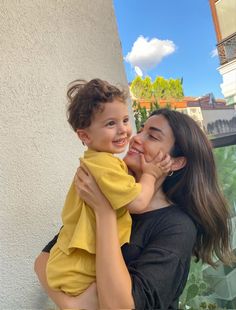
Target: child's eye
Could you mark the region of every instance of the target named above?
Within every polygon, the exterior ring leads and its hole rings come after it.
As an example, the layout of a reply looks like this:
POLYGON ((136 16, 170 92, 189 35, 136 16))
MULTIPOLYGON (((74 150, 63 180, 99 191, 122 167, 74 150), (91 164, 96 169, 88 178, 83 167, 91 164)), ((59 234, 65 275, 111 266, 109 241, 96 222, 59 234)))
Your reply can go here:
POLYGON ((125 124, 129 122, 129 118, 128 117, 123 120, 123 121, 125 124))
POLYGON ((115 124, 115 122, 114 121, 110 121, 105 125, 108 126, 114 126, 115 124))

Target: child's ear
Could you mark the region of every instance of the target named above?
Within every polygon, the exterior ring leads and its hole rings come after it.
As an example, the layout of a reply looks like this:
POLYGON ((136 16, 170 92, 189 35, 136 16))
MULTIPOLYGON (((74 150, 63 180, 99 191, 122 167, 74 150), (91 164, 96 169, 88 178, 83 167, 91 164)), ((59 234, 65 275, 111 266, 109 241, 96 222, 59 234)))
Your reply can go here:
POLYGON ((83 143, 83 144, 88 145, 90 142, 90 137, 87 131, 85 130, 87 129, 77 129, 76 132, 79 138, 83 143))
POLYGON ((185 166, 187 162, 186 157, 182 156, 178 156, 180 157, 172 158, 172 162, 173 162, 171 166, 171 170, 174 171, 175 171, 179 170, 185 166))

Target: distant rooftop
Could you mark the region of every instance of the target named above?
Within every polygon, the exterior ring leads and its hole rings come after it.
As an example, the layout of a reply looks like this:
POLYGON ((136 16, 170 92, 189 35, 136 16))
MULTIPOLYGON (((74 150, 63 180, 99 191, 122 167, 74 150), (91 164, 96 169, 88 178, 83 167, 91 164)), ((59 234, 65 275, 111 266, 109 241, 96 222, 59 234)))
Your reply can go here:
MULTIPOLYGON (((195 107, 199 107, 203 110, 222 109, 233 109, 234 111, 234 106, 226 105, 226 100, 222 98, 215 99, 212 93, 199 97, 194 97, 188 96, 184 97, 180 100, 172 99, 160 99, 159 98, 158 103, 161 107, 166 107, 164 106, 169 105, 173 108, 182 108, 195 107)), ((142 107, 146 107, 148 110, 150 107, 150 105, 156 102, 155 98, 149 99, 143 99, 135 98, 131 92, 132 101, 133 100, 139 102, 142 107)))

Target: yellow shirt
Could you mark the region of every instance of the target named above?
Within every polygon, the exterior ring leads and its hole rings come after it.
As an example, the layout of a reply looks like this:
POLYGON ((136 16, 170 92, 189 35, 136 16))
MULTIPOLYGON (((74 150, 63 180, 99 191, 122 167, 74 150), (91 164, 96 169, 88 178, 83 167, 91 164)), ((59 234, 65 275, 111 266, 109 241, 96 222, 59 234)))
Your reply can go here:
MULTIPOLYGON (((129 242, 132 224, 130 214, 124 206, 131 202, 137 197, 141 190, 141 184, 135 182, 135 178, 129 175, 127 167, 123 161, 109 153, 103 152, 98 152, 91 150, 87 150, 84 154, 84 158, 81 160, 87 167, 95 179, 101 190, 117 213, 118 233, 120 245, 129 242)), ((96 227, 94 211, 78 196, 73 182, 67 195, 62 215, 63 227, 60 232, 58 240, 58 246, 65 254, 69 255, 74 248, 84 249, 90 253, 95 255, 95 233, 96 227)))

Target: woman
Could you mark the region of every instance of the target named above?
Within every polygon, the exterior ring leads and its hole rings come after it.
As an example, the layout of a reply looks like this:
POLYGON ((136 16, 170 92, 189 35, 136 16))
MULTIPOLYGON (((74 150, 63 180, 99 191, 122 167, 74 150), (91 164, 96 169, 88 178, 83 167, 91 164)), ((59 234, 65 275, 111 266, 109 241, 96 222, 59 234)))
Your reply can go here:
POLYGON ((192 254, 199 261, 215 266, 214 256, 226 264, 230 264, 233 259, 230 243, 229 214, 226 202, 218 186, 214 159, 210 143, 202 131, 192 119, 184 114, 166 109, 161 109, 152 113, 142 129, 131 141, 129 150, 124 160, 138 182, 142 173, 140 161, 140 154, 144 154, 145 160, 150 161, 156 156, 158 151, 171 154, 172 160, 171 173, 160 181, 150 204, 142 214, 132 214, 132 231, 130 243, 124 245, 120 250, 117 234, 117 224, 115 214, 108 202, 102 194, 86 168, 79 169, 75 180, 80 195, 94 210, 96 218, 96 282, 84 293, 77 297, 67 296, 60 292, 54 292, 49 289, 45 278, 45 268, 48 257, 48 253, 54 242, 48 245, 36 260, 35 269, 41 283, 49 295, 61 308, 88 309, 104 308, 109 309, 178 309, 178 299, 182 292, 186 283, 192 254))

